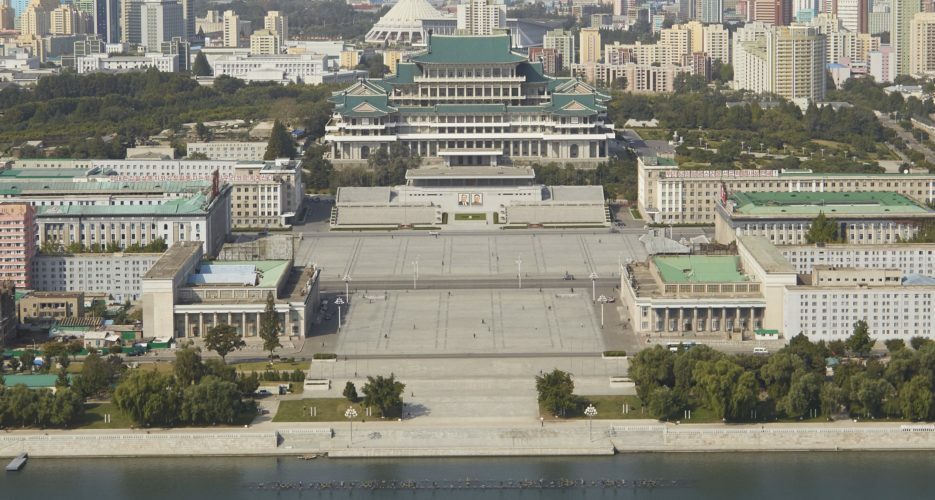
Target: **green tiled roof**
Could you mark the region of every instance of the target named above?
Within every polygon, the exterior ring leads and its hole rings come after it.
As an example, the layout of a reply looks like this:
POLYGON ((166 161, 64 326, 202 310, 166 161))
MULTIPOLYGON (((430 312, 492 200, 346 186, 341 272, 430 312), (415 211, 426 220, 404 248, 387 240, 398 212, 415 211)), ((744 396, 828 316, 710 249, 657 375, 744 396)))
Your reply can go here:
POLYGON ((830 217, 837 215, 901 215, 935 213, 901 194, 893 192, 738 192, 732 194, 729 199, 735 203, 733 214, 738 215, 771 216, 780 216, 784 215, 812 217, 822 213, 830 217))
POLYGON ((205 194, 200 192, 190 197, 171 200, 159 205, 91 205, 41 206, 37 207, 37 215, 49 217, 61 216, 126 215, 135 216, 158 215, 196 215, 206 213, 207 198, 205 194))
POLYGON ((0 170, 0 180, 17 179, 23 179, 27 180, 34 179, 69 179, 83 177, 87 176, 89 169, 73 168, 14 168, 10 169, 0 170))
POLYGON ((476 64, 517 63, 527 60, 525 56, 511 52, 511 38, 507 35, 473 36, 447 36, 437 35, 432 37, 426 51, 411 58, 414 63, 443 63, 476 64))
POLYGON ((201 191, 211 186, 210 180, 176 181, 155 181, 121 182, 106 181, 98 182, 46 182, 41 179, 0 179, 0 194, 11 195, 63 192, 86 194, 91 193, 116 193, 139 192, 166 193, 193 193, 201 191))
POLYGON ((692 282, 707 283, 742 282, 748 281, 747 277, 739 272, 739 257, 735 256, 659 256, 652 258, 663 281, 667 283, 688 283, 692 282))

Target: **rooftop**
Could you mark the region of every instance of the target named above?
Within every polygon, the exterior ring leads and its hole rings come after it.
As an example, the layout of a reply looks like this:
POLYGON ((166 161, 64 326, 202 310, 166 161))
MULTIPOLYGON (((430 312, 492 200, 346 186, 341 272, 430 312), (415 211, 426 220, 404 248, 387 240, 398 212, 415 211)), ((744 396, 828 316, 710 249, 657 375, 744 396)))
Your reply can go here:
POLYGON ((768 273, 796 273, 795 269, 783 255, 777 247, 764 237, 750 236, 739 236, 740 244, 747 249, 760 266, 768 273))
MULTIPOLYGON (((41 177, 0 177, 0 195, 17 195, 28 194, 33 195, 47 193, 73 193, 78 194, 101 193, 115 193, 119 194, 140 193, 196 193, 208 188, 211 184, 209 180, 177 181, 147 181, 117 182, 106 180, 84 182, 64 181, 54 179, 47 182, 41 177)), ((51 171, 70 171, 79 169, 39 169, 51 171)))
POLYGON ((88 175, 89 169, 75 168, 64 168, 60 169, 46 168, 13 168, 0 170, 0 180, 17 179, 65 179, 82 178, 88 175))
POLYGON ((126 215, 134 216, 157 215, 195 215, 205 213, 209 204, 206 195, 201 192, 187 198, 173 199, 157 205, 78 205, 56 206, 43 206, 37 207, 37 215, 46 217, 65 216, 126 215))
POLYGON ((202 262, 198 268, 199 272, 191 276, 208 276, 213 275, 219 278, 226 276, 234 278, 230 280, 218 279, 214 281, 210 280, 194 285, 189 281, 189 286, 254 286, 258 288, 276 288, 284 274, 291 270, 290 261, 286 260, 259 260, 255 261, 224 261, 202 262), (254 273, 260 280, 254 285, 247 285, 238 279, 249 273, 254 273))
POLYGON ((411 58, 414 63, 455 63, 463 65, 476 64, 501 64, 525 62, 527 57, 511 52, 511 38, 507 35, 471 36, 447 36, 437 35, 430 38, 427 50, 411 58))
POLYGON ((822 212, 829 216, 840 215, 910 215, 935 214, 930 210, 902 195, 894 192, 736 192, 729 197, 735 204, 732 214, 754 216, 779 216, 783 215, 813 217, 822 212))
POLYGON ((174 279, 184 264, 196 254, 200 255, 202 250, 202 243, 197 241, 182 241, 176 243, 167 250, 160 259, 155 262, 148 272, 144 275, 143 279, 174 279))
POLYGON ((663 281, 667 283, 690 283, 694 282, 705 283, 745 282, 750 280, 740 272, 739 256, 691 256, 657 256, 652 258, 663 281))

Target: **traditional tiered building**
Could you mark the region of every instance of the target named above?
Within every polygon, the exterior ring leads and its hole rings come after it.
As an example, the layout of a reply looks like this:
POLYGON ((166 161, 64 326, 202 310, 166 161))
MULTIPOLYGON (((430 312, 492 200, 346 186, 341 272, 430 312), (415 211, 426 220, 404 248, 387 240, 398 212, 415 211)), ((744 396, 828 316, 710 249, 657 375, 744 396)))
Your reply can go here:
POLYGON ((607 121, 605 103, 610 97, 573 78, 552 78, 545 75, 540 62, 530 62, 526 57, 511 50, 511 38, 507 35, 475 36, 436 36, 428 38, 427 49, 398 64, 397 73, 383 79, 363 80, 333 95, 331 99, 337 106, 326 130, 332 160, 337 164, 366 162, 373 151, 399 142, 431 163, 443 161, 447 165, 495 166, 520 162, 570 162, 597 163, 608 158, 608 143, 613 137, 613 126, 607 121))

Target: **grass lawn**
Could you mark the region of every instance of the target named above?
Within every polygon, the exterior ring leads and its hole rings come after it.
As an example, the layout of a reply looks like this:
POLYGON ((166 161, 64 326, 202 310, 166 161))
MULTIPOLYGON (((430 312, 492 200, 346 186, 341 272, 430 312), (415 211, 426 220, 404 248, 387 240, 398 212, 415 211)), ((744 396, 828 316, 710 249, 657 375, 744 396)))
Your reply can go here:
POLYGON ((170 374, 174 373, 174 363, 170 362, 159 362, 155 363, 140 363, 138 369, 148 371, 156 371, 163 374, 170 374))
POLYGON ((485 213, 455 213, 455 220, 466 221, 471 221, 486 220, 487 214, 485 213))
MULTIPOLYGON (((610 395, 602 395, 598 396, 580 396, 582 404, 573 411, 567 412, 566 418, 587 418, 583 413, 588 404, 593 404, 598 412, 594 419, 651 419, 654 417, 648 413, 648 409, 644 410, 640 399, 636 396, 610 395), (623 404, 629 404, 629 413, 623 414, 623 404)), ((540 405, 539 411, 542 416, 548 419, 556 418, 547 410, 540 405)))
MULTIPOLYGON (((310 366, 310 361, 297 361, 295 362, 274 362, 271 369, 277 371, 292 371, 296 369, 304 370, 308 370, 310 366)), ((261 371, 265 371, 270 368, 269 363, 265 361, 258 362, 238 363, 231 363, 239 372, 261 371)))
POLYGON ((639 210, 636 208, 630 208, 630 213, 634 220, 642 220, 642 216, 640 214, 639 210))
POLYGON ((668 129, 662 128, 637 128, 636 131, 642 139, 647 140, 667 140, 671 138, 671 133, 668 129))
POLYGON ((379 411, 374 408, 372 417, 367 417, 364 409, 360 403, 352 404, 343 398, 310 398, 306 399, 281 401, 277 412, 273 420, 275 422, 328 422, 347 421, 344 414, 348 407, 353 407, 359 415, 354 421, 363 421, 369 418, 374 421, 379 418, 379 411), (310 416, 310 409, 313 407, 317 408, 317 412, 315 417, 310 416))
POLYGON ((134 423, 128 417, 111 402, 103 403, 87 403, 85 406, 85 413, 75 427, 86 429, 126 429, 131 427, 134 423), (111 423, 105 423, 104 419, 105 414, 111 414, 111 423))

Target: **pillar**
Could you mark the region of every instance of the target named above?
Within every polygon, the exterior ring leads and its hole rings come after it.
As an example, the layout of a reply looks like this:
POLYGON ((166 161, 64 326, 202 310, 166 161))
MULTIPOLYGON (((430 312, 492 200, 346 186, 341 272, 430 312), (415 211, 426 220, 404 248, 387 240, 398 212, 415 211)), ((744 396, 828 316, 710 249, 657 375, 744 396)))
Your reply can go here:
POLYGON ((721 312, 720 331, 727 331, 726 320, 726 307, 721 307, 721 312))
POLYGON ((663 330, 664 332, 668 332, 670 327, 670 322, 669 324, 670 318, 670 312, 669 308, 665 308, 664 311, 664 317, 663 330))
POLYGON ((203 336, 204 334, 204 318, 203 313, 198 313, 198 318, 199 323, 198 336, 203 336))
POLYGON ((183 339, 184 338, 189 336, 190 328, 189 321, 189 317, 188 313, 184 313, 184 327, 182 335, 183 339))
POLYGON ((246 318, 247 314, 248 313, 245 312, 241 313, 241 334, 242 338, 247 336, 246 325, 246 318))
POLYGON ((693 310, 692 330, 696 332, 698 331, 698 309, 693 307, 692 312, 693 310))

